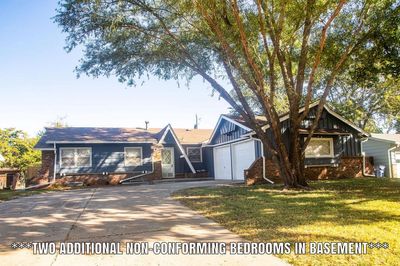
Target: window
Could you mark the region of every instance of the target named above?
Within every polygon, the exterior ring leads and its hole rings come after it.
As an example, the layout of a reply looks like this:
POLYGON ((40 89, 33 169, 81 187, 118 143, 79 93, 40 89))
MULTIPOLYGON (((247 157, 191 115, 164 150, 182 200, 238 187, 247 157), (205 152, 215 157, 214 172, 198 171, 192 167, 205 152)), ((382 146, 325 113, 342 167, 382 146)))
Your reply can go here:
POLYGON ((311 139, 305 151, 305 157, 308 158, 330 158, 334 157, 333 146, 333 139, 331 138, 311 138, 311 139))
POLYGON ((124 154, 125 162, 125 166, 138 166, 142 165, 142 148, 140 147, 126 147, 125 150, 124 154))
POLYGON ((92 153, 91 148, 61 148, 60 151, 60 166, 63 167, 90 167, 92 163, 91 159, 91 155, 92 153))
POLYGON ((202 162, 201 148, 199 147, 188 147, 187 149, 187 153, 188 157, 191 162, 202 162))

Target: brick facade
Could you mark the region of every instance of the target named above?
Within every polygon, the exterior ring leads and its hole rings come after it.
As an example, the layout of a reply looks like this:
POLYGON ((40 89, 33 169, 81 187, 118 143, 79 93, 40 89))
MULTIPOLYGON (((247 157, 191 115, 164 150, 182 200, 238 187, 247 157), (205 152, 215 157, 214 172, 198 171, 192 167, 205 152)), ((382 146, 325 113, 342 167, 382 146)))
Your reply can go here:
POLYGON ((41 156, 41 166, 38 172, 38 176, 33 178, 28 182, 31 184, 40 184, 49 182, 52 180, 54 171, 54 151, 50 150, 43 150, 41 156))
POLYGON ((69 175, 65 176, 56 178, 56 183, 64 185, 73 182, 81 182, 85 184, 86 185, 114 185, 119 184, 119 181, 129 177, 133 175, 131 174, 127 174, 114 173, 106 175, 98 174, 89 174, 69 175))
MULTIPOLYGON (((342 157, 340 162, 338 166, 329 166, 309 167, 305 168, 305 175, 308 180, 339 179, 345 178, 362 177, 363 175, 362 169, 363 165, 363 157, 342 157)), ((252 185, 266 182, 263 178, 263 159, 259 158, 251 165, 249 169, 245 171, 246 183, 248 185, 252 185)), ((266 177, 271 180, 277 183, 281 183, 282 181, 280 177, 277 165, 271 160, 267 158, 265 167, 266 171, 266 177)), ((373 172, 373 167, 370 160, 366 158, 366 171, 368 174, 373 172)))

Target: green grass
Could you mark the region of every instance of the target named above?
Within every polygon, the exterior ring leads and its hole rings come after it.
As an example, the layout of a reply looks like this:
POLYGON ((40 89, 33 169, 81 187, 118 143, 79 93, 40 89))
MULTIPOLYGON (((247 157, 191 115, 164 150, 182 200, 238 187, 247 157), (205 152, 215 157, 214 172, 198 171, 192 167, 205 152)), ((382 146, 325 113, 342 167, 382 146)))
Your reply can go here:
POLYGON ((283 192, 281 187, 277 186, 262 185, 250 187, 242 186, 211 188, 195 188, 178 192, 173 196, 178 200, 250 241, 262 242, 389 242, 389 249, 368 249, 368 255, 278 255, 283 259, 295 265, 400 265, 400 179, 348 179, 346 180, 312 182, 313 191, 293 191, 283 192))
POLYGON ((6 201, 21 197, 29 196, 42 193, 48 192, 50 190, 38 190, 20 191, 15 191, 7 189, 3 189, 5 190, 0 190, 0 202, 2 201, 6 201))

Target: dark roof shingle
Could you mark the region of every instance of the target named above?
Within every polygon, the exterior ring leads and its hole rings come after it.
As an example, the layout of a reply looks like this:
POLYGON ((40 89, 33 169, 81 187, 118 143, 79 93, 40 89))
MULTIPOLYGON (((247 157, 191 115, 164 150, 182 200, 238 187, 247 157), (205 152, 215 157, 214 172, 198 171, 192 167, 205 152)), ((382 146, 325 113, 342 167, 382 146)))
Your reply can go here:
MULTIPOLYGON (((35 146, 36 149, 53 149, 53 142, 60 143, 114 143, 122 142, 120 143, 129 142, 150 142, 154 143, 160 140, 167 127, 163 128, 151 128, 147 129, 139 128, 117 128, 95 127, 67 127, 63 128, 47 128, 44 134, 35 146)), ((210 129, 181 129, 173 129, 179 140, 182 144, 191 143, 201 143, 205 141, 210 137, 212 130, 210 129)))

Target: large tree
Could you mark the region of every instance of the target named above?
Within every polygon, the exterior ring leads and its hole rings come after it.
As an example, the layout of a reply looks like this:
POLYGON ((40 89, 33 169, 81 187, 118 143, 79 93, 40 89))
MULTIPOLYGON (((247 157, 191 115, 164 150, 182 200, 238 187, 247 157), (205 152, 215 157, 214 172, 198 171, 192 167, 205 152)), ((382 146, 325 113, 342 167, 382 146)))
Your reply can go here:
POLYGON ((400 133, 400 7, 388 8, 381 15, 371 22, 376 24, 371 31, 363 45, 364 47, 355 51, 346 63, 345 70, 338 77, 332 89, 328 99, 345 117, 354 122, 361 128, 370 132, 391 131, 396 131, 400 133), (381 16, 387 18, 381 22, 381 16))
MULTIPOLYGON (((77 72, 95 76, 104 75, 117 75, 120 80, 131 84, 144 75, 149 74, 166 79, 190 78, 199 75, 206 81, 237 111, 256 133, 279 167, 280 174, 287 187, 307 187, 303 169, 305 148, 317 126, 327 97, 337 76, 343 69, 344 64, 351 54, 362 46, 371 30, 378 24, 371 22, 380 14, 398 4, 395 0, 330 1, 308 0, 289 1, 281 0, 268 1, 264 0, 95 0, 65 0, 60 2, 55 20, 67 35, 67 51, 84 46, 84 55, 77 72), (290 146, 285 146, 281 134, 281 127, 275 102, 277 91, 284 93, 287 99, 290 119, 290 146), (315 81, 319 81, 318 110, 304 145, 301 145, 299 133, 300 123, 309 113, 309 106, 316 91, 315 81), (257 120, 248 99, 256 99, 261 112, 267 119, 272 138, 267 137, 257 120), (223 86, 220 78, 228 79, 230 86, 223 86), (300 115, 298 110, 304 105, 306 110, 300 115), (252 97, 245 97, 244 93, 251 93, 252 97), (235 96, 230 95, 232 89, 235 96), (331 49, 326 49, 327 43, 331 49)), ((387 18, 381 17, 381 22, 387 18)))
POLYGON ((40 151, 32 149, 38 140, 38 137, 29 137, 26 132, 17 129, 11 128, 5 129, 0 129, 0 153, 3 157, 4 161, 0 163, 0 167, 15 168, 19 169, 23 172, 27 170, 29 166, 37 165, 41 161, 40 155, 40 151))

